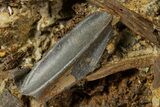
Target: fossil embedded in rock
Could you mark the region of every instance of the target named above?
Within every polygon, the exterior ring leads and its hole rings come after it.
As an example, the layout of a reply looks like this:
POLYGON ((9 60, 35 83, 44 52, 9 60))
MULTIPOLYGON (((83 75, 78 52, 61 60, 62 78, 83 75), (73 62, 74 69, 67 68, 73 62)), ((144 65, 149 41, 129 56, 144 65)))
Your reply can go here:
POLYGON ((105 12, 98 12, 91 15, 84 20, 80 23, 71 31, 62 38, 48 53, 33 69, 25 79, 23 84, 21 88, 21 90, 24 95, 28 95, 36 97, 41 99, 46 100, 52 96, 50 95, 55 95, 64 90, 64 88, 70 87, 72 85, 78 80, 82 79, 85 76, 96 68, 97 64, 98 63, 105 48, 112 36, 111 35, 112 31, 111 22, 112 18, 111 15, 110 15, 105 12), (62 81, 59 82, 59 80, 63 79, 63 77, 66 79, 68 83, 63 85, 64 84, 60 84, 62 81), (64 77, 67 74, 71 74, 72 78, 68 79, 64 77), (54 87, 55 89, 54 93, 52 93, 53 89, 54 87), (63 86, 58 88, 59 85, 63 86))

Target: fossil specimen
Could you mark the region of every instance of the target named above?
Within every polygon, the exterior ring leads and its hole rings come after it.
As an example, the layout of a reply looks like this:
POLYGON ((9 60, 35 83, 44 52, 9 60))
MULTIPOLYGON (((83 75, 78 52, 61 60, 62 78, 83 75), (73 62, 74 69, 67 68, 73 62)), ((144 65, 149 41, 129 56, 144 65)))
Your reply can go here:
MULTIPOLYGON (((83 21, 80 23, 70 32, 55 45, 48 53, 33 69, 26 78, 21 88, 22 93, 26 95, 30 95, 36 97, 40 99, 46 100, 54 93, 50 93, 49 91, 53 92, 53 87, 58 88, 57 81, 59 82, 64 75, 70 73, 72 74, 72 80, 74 81, 69 81, 68 88, 72 85, 77 81, 81 79, 90 72, 94 70, 107 44, 111 38, 112 27, 111 26, 111 22, 112 16, 104 12, 99 12, 93 14, 88 17, 83 21)), ((59 93, 60 92, 64 89, 59 87, 59 91, 57 92, 55 91, 54 95, 59 93)))

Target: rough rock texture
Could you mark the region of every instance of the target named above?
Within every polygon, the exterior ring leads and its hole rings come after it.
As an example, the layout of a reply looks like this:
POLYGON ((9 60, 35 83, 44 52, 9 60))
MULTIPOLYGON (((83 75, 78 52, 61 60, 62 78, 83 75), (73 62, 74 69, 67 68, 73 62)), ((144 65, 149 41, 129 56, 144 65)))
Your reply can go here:
POLYGON ((0 96, 0 100, 1 98, 0 103, 1 104, 0 107, 22 107, 22 101, 17 98, 12 94, 8 91, 6 90, 5 89, 1 95, 0 96))
MULTIPOLYGON (((36 107, 40 106, 36 101, 28 97, 22 96, 17 87, 15 79, 14 73, 21 72, 23 73, 18 73, 23 76, 26 73, 32 68, 35 63, 39 61, 54 44, 76 25, 79 22, 88 15, 96 11, 100 11, 100 9, 88 3, 84 0, 69 0, 71 1, 63 0, 0 0, 0 107, 14 107, 27 106, 36 107), (9 102, 5 99, 10 99, 9 102)), ((147 106, 151 106, 151 99, 152 95, 151 90, 151 85, 153 78, 152 72, 148 72, 148 69, 145 68, 138 70, 143 72, 141 73, 137 72, 137 70, 129 70, 123 73, 119 73, 102 79, 91 82, 82 81, 75 86, 61 94, 50 100, 45 106, 53 106, 57 107, 62 106, 94 106, 92 105, 101 106, 126 106, 126 105, 135 107, 141 105, 145 107, 147 106)), ((123 57, 127 51, 133 51, 143 49, 147 47, 152 48, 151 44, 143 40, 138 36, 135 37, 135 34, 131 31, 127 29, 124 25, 117 23, 119 21, 115 21, 116 26, 114 26, 116 30, 114 32, 117 37, 110 45, 106 47, 106 51, 104 54, 102 63, 99 67, 103 66, 108 60, 118 59, 123 57), (111 54, 116 48, 116 51, 112 57, 106 55, 107 52, 111 54), (128 48, 129 45, 132 48, 128 48)), ((133 10, 154 23, 156 29, 159 29, 160 25, 159 11, 160 7, 159 0, 119 0, 123 5, 132 10, 133 10)), ((157 103, 155 99, 153 102, 157 103)), ((19 86, 22 83, 18 83, 19 86)))
POLYGON ((137 0, 139 1, 135 0, 119 0, 120 2, 129 9, 134 11, 140 14, 144 17, 148 19, 153 22, 154 22, 155 26, 157 26, 158 30, 160 26, 160 1, 158 0, 137 0))
POLYGON ((18 3, 16 2, 10 3, 11 1, 9 2, 7 6, 6 7, 3 3, 0 7, 1 12, 0 13, 0 21, 1 19, 0 26, 0 43, 1 47, 3 46, 10 45, 8 46, 15 44, 20 45, 28 40, 29 36, 34 36, 35 34, 35 32, 39 31, 52 24, 54 24, 58 17, 60 17, 58 14, 62 7, 62 2, 61 0, 57 0, 49 1, 45 0, 47 1, 22 1, 18 3))

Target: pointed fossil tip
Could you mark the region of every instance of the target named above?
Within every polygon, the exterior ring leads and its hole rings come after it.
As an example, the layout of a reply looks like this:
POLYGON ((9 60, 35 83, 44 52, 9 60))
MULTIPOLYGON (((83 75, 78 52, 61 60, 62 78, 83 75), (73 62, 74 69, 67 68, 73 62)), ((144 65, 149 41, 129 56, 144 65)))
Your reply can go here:
POLYGON ((25 87, 21 87, 20 90, 20 91, 22 94, 23 95, 29 96, 32 95, 32 92, 30 92, 30 88, 26 88, 26 85, 25 87))
POLYGON ((31 96, 35 98, 38 98, 40 95, 42 91, 38 88, 34 89, 31 88, 34 86, 34 85, 30 83, 29 84, 27 83, 23 83, 20 88, 20 91, 22 95, 31 96))
POLYGON ((30 86, 31 88, 31 84, 25 84, 23 83, 20 88, 20 92, 24 95, 30 95, 31 93, 32 92, 30 86))
POLYGON ((20 91, 23 95, 27 95, 28 93, 27 94, 27 89, 26 88, 22 86, 20 89, 20 91))

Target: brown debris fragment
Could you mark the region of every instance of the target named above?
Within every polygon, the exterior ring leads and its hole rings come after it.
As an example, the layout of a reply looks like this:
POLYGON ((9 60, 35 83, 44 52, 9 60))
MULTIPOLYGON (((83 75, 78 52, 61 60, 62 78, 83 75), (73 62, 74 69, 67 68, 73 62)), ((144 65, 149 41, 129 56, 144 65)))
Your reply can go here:
POLYGON ((0 48, 0 56, 1 58, 6 56, 6 51, 5 50, 1 50, 0 48))
POLYGON ((140 15, 136 13, 135 12, 128 9, 115 0, 104 0, 104 2, 102 3, 97 0, 89 0, 92 2, 97 5, 101 7, 106 11, 112 14, 120 16, 120 19, 122 23, 123 23, 134 32, 140 35, 144 38, 149 40, 151 42, 157 45, 158 46, 160 45, 160 41, 158 41, 159 36, 154 34, 154 28, 152 22, 151 22, 148 20, 144 18, 140 15))
POLYGON ((156 59, 156 56, 149 55, 145 55, 143 56, 132 58, 125 59, 125 58, 121 60, 109 63, 105 65, 97 71, 95 73, 88 75, 86 79, 89 81, 91 81, 99 79, 115 73, 129 69, 131 69, 141 67, 146 67, 154 64, 154 60, 156 59))
POLYGON ((19 65, 22 60, 23 56, 24 58, 25 52, 21 51, 19 52, 17 52, 13 54, 9 55, 4 59, 2 64, 0 64, 0 70, 4 71, 5 70, 13 69, 14 68, 18 66, 16 65, 19 65))

